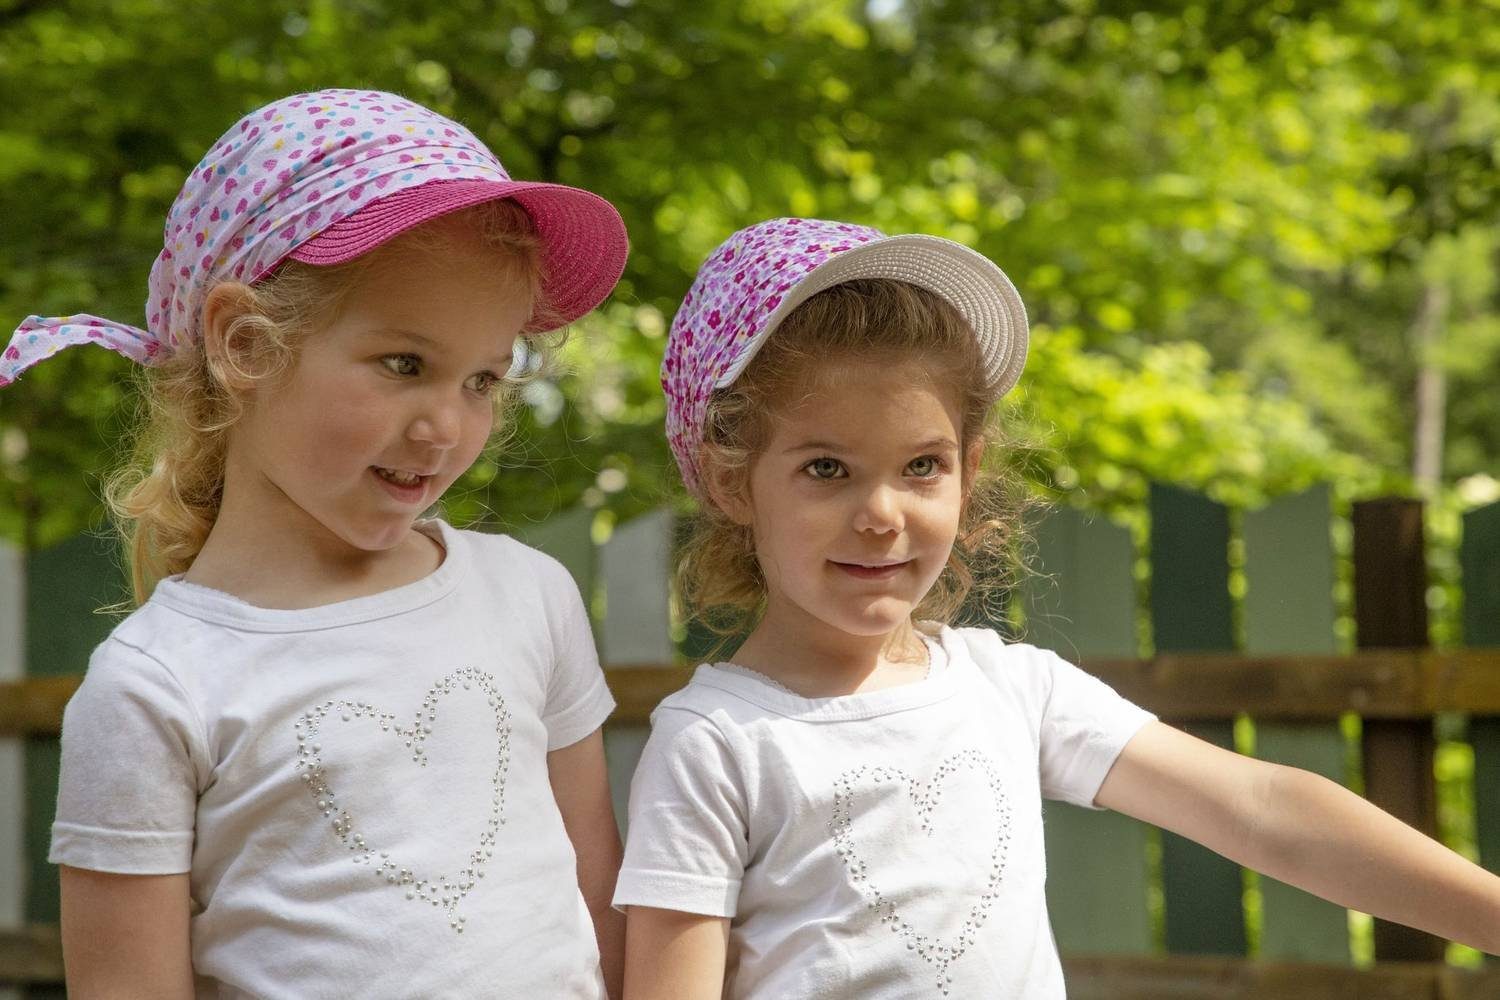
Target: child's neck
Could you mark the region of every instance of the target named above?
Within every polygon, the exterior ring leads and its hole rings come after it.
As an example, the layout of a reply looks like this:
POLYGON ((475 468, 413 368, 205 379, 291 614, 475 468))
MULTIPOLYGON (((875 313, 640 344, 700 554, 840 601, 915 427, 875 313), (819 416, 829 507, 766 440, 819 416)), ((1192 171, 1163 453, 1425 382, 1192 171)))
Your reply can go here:
POLYGON ((772 606, 733 657, 733 662, 761 673, 797 694, 809 698, 830 697, 882 689, 920 681, 927 673, 929 661, 926 647, 909 620, 889 632, 872 636, 852 635, 798 612, 780 612, 772 606))
POLYGON ((294 521, 282 530, 267 531, 264 512, 242 509, 231 492, 226 490, 225 501, 204 546, 184 576, 187 582, 227 593, 258 607, 300 610, 376 594, 417 581, 433 572, 443 562, 444 552, 439 542, 415 529, 390 549, 367 551, 350 546, 308 518, 306 524, 294 521))

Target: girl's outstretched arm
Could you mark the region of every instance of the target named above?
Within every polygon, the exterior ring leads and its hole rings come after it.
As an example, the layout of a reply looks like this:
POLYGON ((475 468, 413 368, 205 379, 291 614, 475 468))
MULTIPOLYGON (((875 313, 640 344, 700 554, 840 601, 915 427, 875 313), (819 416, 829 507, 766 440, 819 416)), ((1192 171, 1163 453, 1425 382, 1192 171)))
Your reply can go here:
POLYGON ((622 992, 624 936, 624 918, 611 904, 623 852, 610 796, 602 729, 596 729, 591 735, 571 745, 549 752, 547 759, 551 787, 577 859, 577 879, 594 924, 608 996, 617 1000, 622 992))
POLYGON ((67 994, 76 1000, 191 1000, 194 994, 189 937, 189 876, 185 874, 151 876, 104 873, 64 865, 60 867, 62 938, 67 994))
POLYGON ((719 1000, 723 991, 729 922, 727 918, 640 906, 630 906, 627 926, 625 1000, 719 1000))
POLYGON ((1158 722, 1147 725, 1125 746, 1095 797, 1095 803, 1176 832, 1250 868, 1339 904, 1500 955, 1500 879, 1333 782, 1311 772, 1240 756, 1158 722))

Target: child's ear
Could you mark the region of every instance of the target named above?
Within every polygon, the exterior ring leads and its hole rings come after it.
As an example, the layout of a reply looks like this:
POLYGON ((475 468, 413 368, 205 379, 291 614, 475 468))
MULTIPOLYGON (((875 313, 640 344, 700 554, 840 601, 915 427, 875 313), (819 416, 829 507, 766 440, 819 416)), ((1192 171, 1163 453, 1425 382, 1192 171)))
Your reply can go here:
POLYGON ((700 458, 701 479, 706 493, 710 501, 735 523, 743 526, 751 524, 753 519, 742 476, 737 474, 737 470, 730 470, 717 463, 700 458))
POLYGON ((205 298, 201 315, 203 346, 207 365, 214 378, 226 388, 233 390, 248 390, 256 380, 248 375, 250 348, 242 334, 238 334, 236 321, 255 310, 254 293, 246 286, 237 282, 221 282, 210 289, 205 298))
POLYGON ((966 495, 972 487, 979 472, 986 447, 986 443, 983 438, 977 438, 971 441, 965 450, 963 461, 963 481, 966 495))

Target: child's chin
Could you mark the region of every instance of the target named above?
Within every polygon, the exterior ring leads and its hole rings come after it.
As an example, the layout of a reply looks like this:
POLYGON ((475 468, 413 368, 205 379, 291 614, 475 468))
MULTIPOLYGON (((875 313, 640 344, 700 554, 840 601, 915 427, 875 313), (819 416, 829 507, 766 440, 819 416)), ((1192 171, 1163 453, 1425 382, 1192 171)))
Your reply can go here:
POLYGON ((910 619, 913 608, 911 603, 900 601, 881 601, 878 605, 865 608, 857 613, 845 616, 838 624, 846 633, 867 637, 873 637, 885 635, 907 623, 910 619))

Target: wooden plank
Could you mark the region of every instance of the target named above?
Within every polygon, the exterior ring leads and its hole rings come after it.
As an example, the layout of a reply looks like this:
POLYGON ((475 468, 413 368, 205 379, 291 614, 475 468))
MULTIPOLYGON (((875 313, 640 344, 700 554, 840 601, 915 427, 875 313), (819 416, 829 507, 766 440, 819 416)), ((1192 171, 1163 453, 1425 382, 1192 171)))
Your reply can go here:
POLYGON ((1500 647, 1500 501, 1468 512, 1463 516, 1460 560, 1464 597, 1463 632, 1465 644, 1471 647, 1500 647))
POLYGON ((1038 576, 1028 579, 1025 590, 1025 641, 1054 651, 1072 662, 1101 657, 1130 658, 1137 650, 1134 547, 1128 531, 1102 517, 1090 517, 1069 507, 1052 509, 1036 528, 1038 576))
MULTIPOLYGON (((25 748, 23 740, 16 736, 0 736, 0 928, 20 927, 25 920, 28 869, 26 850, 25 748)), ((0 540, 0 682, 18 682, 24 673, 24 584, 24 555, 18 548, 0 540)), ((0 1000, 19 1000, 19 992, 0 986, 0 1000)))
POLYGON ((9 737, 56 737, 60 731, 63 713, 67 701, 76 690, 82 678, 81 674, 65 676, 30 678, 24 680, 0 682, 0 734, 9 737))
MULTIPOLYGON (((1247 591, 1242 608, 1246 651, 1259 654, 1335 653, 1334 571, 1329 490, 1321 485, 1299 495, 1280 498, 1265 508, 1245 514, 1243 529, 1247 591)), ((1259 954, 1264 958, 1344 963, 1350 960, 1347 910, 1268 876, 1260 877, 1263 919, 1259 954)), ((1256 717, 1256 754, 1260 758, 1318 773, 1341 784, 1346 782, 1344 736, 1336 722, 1278 722, 1256 717)))
MULTIPOLYGON (((1145 953, 1153 946, 1149 905, 1148 826, 1122 814, 1085 809, 1060 802, 1047 802, 1043 813, 1048 865, 1046 888, 1049 915, 1059 949, 1110 953, 1145 953)), ((1136 649, 1135 616, 1134 550, 1128 531, 1101 518, 1091 519, 1068 507, 1050 511, 1037 530, 1039 575, 1027 582, 1025 640, 1076 661, 1081 655, 1130 656, 1136 649)))
MULTIPOLYGON (((1229 513, 1222 505, 1188 491, 1153 482, 1150 494, 1151 538, 1151 612, 1154 642, 1157 652, 1232 651, 1234 647, 1232 611, 1228 582, 1229 513)), ((1246 946, 1243 901, 1243 873, 1238 865, 1188 839, 1162 831, 1162 871, 1168 951, 1179 954, 1245 954, 1246 946)), ((1234 747, 1232 722, 1185 723, 1182 728, 1205 740, 1230 750, 1234 747)))
POLYGON ((0 984, 43 986, 62 983, 64 974, 60 934, 56 924, 36 924, 12 928, 0 928, 0 984))
POLYGON ((671 510, 650 511, 618 526, 598 554, 599 573, 604 591, 605 614, 600 625, 600 656, 607 664, 671 662, 676 651, 671 637, 670 590, 674 520, 671 510))
POLYGON ((1440 963, 1384 963, 1365 970, 1332 964, 1282 961, 1250 961, 1234 958, 1202 956, 1108 956, 1074 955, 1063 957, 1069 1000, 1306 1000, 1493 1000, 1500 995, 1500 968, 1477 971, 1446 966, 1440 963))
MULTIPOLYGON (((1500 968, 1469 970, 1436 963, 1385 963, 1366 969, 1298 962, 1268 962, 1208 956, 1145 956, 1070 954, 1062 958, 1070 1000, 1355 1000, 1491 1000, 1500 995, 1500 968)), ((62 983, 63 969, 60 939, 56 925, 37 925, 0 931, 0 982, 45 985, 62 983)))
POLYGON ((580 590, 586 606, 591 605, 595 586, 596 552, 592 537, 594 510, 578 506, 537 523, 519 525, 511 533, 514 538, 555 558, 569 570, 580 590))
POLYGON ((1469 738, 1474 751, 1475 761, 1474 771, 1476 822, 1480 863, 1489 870, 1500 875, 1500 716, 1492 715, 1470 719, 1469 738))
MULTIPOLYGON (((1350 710, 1373 718, 1430 719, 1436 711, 1500 714, 1500 650, 1404 651, 1374 650, 1343 656, 1295 656, 1259 657, 1234 654, 1163 655, 1149 659, 1085 657, 1080 665, 1127 697, 1172 722, 1231 720, 1243 712, 1265 719, 1329 721, 1350 710)), ((81 678, 75 675, 0 683, 0 735, 56 736, 65 704, 81 678)), ((659 700, 684 685, 692 671, 685 666, 658 664, 622 664, 605 672, 620 707, 611 721, 621 723, 644 723, 659 700)))
MULTIPOLYGON (((1420 648, 1428 645, 1427 588, 1422 502, 1404 498, 1385 498, 1355 503, 1353 512, 1355 604, 1357 643, 1362 648, 1420 648)), ((1433 733, 1431 722, 1365 718, 1363 729, 1363 755, 1366 795, 1370 801, 1428 835, 1437 836, 1433 733)), ((1377 959, 1412 961, 1436 960, 1443 956, 1446 944, 1436 937, 1379 919, 1374 922, 1377 959)))
MULTIPOLYGON (((26 588, 26 668, 30 677, 52 677, 82 673, 95 646, 102 641, 119 621, 118 614, 101 613, 101 609, 121 603, 128 595, 115 540, 84 534, 28 556, 26 588)), ((56 738, 29 739, 26 752, 27 817, 26 834, 29 865, 27 916, 32 922, 52 922, 58 918, 57 870, 46 861, 56 798, 60 753, 56 738)))
MULTIPOLYGON (((1464 595, 1464 642, 1471 647, 1500 647, 1500 502, 1465 513, 1460 556, 1464 595)), ((1500 710, 1487 714, 1477 714, 1470 719, 1469 734, 1475 757, 1474 771, 1476 816, 1480 862, 1491 871, 1500 872, 1500 710)), ((1493 667, 1496 678, 1500 681, 1500 662, 1493 667)))
MULTIPOLYGON (((626 671, 631 663, 670 663, 676 654, 671 632, 670 588, 675 520, 672 511, 664 509, 646 513, 618 526, 598 552, 598 563, 605 608, 599 636, 601 657, 608 666, 619 664, 626 671)), ((640 722, 610 725, 604 735, 612 803, 622 835, 626 832, 629 785, 650 729, 640 722)))

